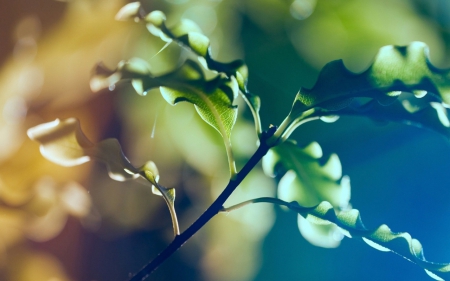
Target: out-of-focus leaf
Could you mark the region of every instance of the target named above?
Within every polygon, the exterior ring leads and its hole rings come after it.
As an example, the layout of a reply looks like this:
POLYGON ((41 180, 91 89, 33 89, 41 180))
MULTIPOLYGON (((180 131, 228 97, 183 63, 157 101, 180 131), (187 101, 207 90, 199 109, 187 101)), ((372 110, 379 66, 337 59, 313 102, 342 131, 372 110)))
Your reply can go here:
MULTIPOLYGON (((350 198, 350 183, 347 177, 342 177, 342 168, 338 157, 334 153, 330 156, 324 165, 319 164, 322 157, 322 150, 319 144, 314 142, 304 148, 300 148, 294 142, 284 142, 270 150, 263 160, 263 167, 266 173, 273 176, 280 170, 287 171, 280 180, 278 187, 278 198, 289 202, 296 201, 305 206, 314 206, 325 200, 330 201, 337 208, 347 208, 350 198)), ((337 247, 340 243, 341 238, 336 235, 337 231, 336 226, 331 224, 325 225, 319 225, 299 218, 298 223, 299 229, 304 238, 314 245, 329 248, 337 247)))
POLYGON ((204 73, 199 65, 193 61, 189 60, 178 69, 168 74, 157 77, 152 76, 143 63, 139 60, 135 60, 126 62, 121 62, 115 71, 109 71, 101 67, 97 68, 96 74, 91 81, 92 88, 97 90, 103 87, 108 87, 123 79, 130 79, 134 88, 139 94, 144 95, 152 88, 159 87, 164 98, 169 104, 174 105, 181 101, 187 101, 195 105, 196 110, 202 118, 204 120, 213 127, 228 141, 237 116, 237 107, 232 104, 238 93, 238 84, 235 78, 229 78, 223 75, 218 75, 211 80, 206 80, 204 73))
POLYGON ((115 18, 116 20, 123 21, 131 19, 133 19, 139 12, 140 6, 141 8, 140 2, 131 2, 133 3, 129 3, 122 7, 116 15, 115 18))
MULTIPOLYGON (((389 105, 395 102, 402 92, 414 93, 417 98, 423 98, 426 94, 431 102, 423 104, 421 108, 432 106, 436 109, 439 118, 444 126, 448 127, 445 112, 450 103, 450 87, 449 70, 441 70, 431 65, 428 56, 428 48, 424 43, 414 42, 405 47, 389 46, 382 47, 371 66, 364 72, 357 74, 351 72, 346 68, 341 60, 330 62, 321 71, 314 87, 310 89, 302 89, 298 92, 289 115, 281 126, 283 132, 278 132, 277 138, 284 132, 288 132, 283 136, 283 140, 293 131, 288 128, 295 127, 311 114, 306 114, 310 109, 319 108, 328 111, 337 111, 336 113, 350 105, 354 98, 364 97, 373 99, 382 105, 389 105), (436 105, 442 102, 442 106, 436 105)), ((409 106, 404 103, 405 109, 411 111, 409 106)))
POLYGON ((308 220, 318 224, 334 224, 340 228, 343 234, 350 238, 355 237, 360 237, 369 245, 378 250, 387 252, 391 251, 424 268, 427 274, 431 277, 437 280, 444 280, 436 274, 450 272, 450 263, 436 263, 425 260, 421 243, 416 239, 412 238, 410 234, 405 232, 396 233, 392 232, 388 226, 384 224, 375 229, 370 230, 365 227, 361 219, 359 211, 355 209, 343 211, 337 213, 329 202, 324 201, 316 206, 310 208, 301 206, 296 202, 287 203, 288 208, 297 212, 308 220))
POLYGON ((78 120, 74 118, 70 118, 62 121, 58 119, 52 122, 42 124, 28 130, 28 135, 31 139, 40 143, 40 150, 42 155, 50 161, 63 166, 73 166, 82 164, 89 161, 93 158, 107 164, 109 174, 112 179, 120 181, 137 178, 138 174, 137 169, 131 165, 127 158, 123 154, 120 145, 116 139, 107 139, 96 144, 89 141, 82 131, 78 120))
MULTIPOLYGON (((179 234, 179 229, 174 206, 175 196, 175 190, 172 188, 166 188, 158 184, 159 175, 155 164, 150 161, 139 169, 135 168, 124 155, 121 149, 120 145, 116 139, 107 139, 95 144, 91 143, 83 133, 78 120, 74 118, 70 118, 62 121, 58 119, 52 122, 42 124, 28 130, 28 136, 41 144, 40 149, 42 155, 49 160, 63 166, 70 166, 79 165, 91 160, 91 158, 105 163, 108 169, 109 175, 112 179, 119 181, 123 181, 131 179, 135 179, 141 175, 152 184, 154 193, 163 196, 168 206, 172 217, 175 235, 179 234)), ((36 223, 45 223, 47 220, 43 220, 36 223)), ((62 213, 57 211, 55 214, 62 213)), ((49 211, 49 215, 53 215, 49 211)), ((69 206, 62 206, 66 208, 69 206)))

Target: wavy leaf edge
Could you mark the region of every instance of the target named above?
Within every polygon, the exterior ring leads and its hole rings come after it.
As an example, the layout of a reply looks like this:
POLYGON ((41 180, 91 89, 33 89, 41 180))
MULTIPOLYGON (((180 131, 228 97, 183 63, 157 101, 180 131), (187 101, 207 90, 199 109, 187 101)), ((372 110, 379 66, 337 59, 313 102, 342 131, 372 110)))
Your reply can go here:
MULTIPOLYGON (((349 107, 355 98, 370 98, 387 107, 399 99, 402 93, 412 93, 416 99, 423 99, 427 95, 429 100, 422 109, 432 107, 435 111, 444 129, 450 127, 450 122, 446 109, 450 108, 450 69, 441 69, 431 64, 429 57, 429 47, 423 42, 415 41, 406 46, 400 46, 388 45, 380 48, 373 61, 366 70, 358 73, 353 72, 347 68, 342 60, 336 60, 328 63, 320 70, 317 80, 312 88, 301 88, 295 98, 289 115, 283 122, 271 141, 274 144, 278 143, 279 139, 284 141, 295 129, 307 119, 312 120, 332 114, 339 115, 340 110, 344 115, 350 113, 341 111, 349 107)), ((411 113, 412 106, 406 102, 402 101, 402 106, 411 113)), ((364 112, 359 112, 361 116, 364 112)), ((414 111, 420 110, 415 108, 414 111)))
POLYGON ((384 224, 374 229, 370 230, 365 227, 362 221, 359 210, 354 209, 337 212, 329 202, 324 201, 313 207, 302 207, 295 201, 286 204, 289 209, 298 213, 308 220, 314 223, 326 223, 330 222, 338 226, 342 231, 344 235, 350 238, 359 237, 369 245, 380 251, 391 251, 420 266, 425 270, 428 275, 436 280, 445 280, 434 273, 446 273, 450 272, 450 263, 437 263, 426 260, 423 254, 423 249, 421 243, 406 232, 400 232, 398 233, 392 232, 388 226, 384 224))

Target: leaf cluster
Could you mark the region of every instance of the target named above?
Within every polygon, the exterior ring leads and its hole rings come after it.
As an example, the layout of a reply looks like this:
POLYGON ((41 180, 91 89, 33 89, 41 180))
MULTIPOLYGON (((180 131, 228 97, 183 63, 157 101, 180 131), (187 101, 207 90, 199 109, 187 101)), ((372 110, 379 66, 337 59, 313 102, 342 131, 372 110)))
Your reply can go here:
POLYGON ((199 116, 222 136, 229 163, 230 181, 215 202, 185 231, 180 232, 174 205, 175 189, 159 185, 159 175, 155 164, 150 161, 136 169, 123 154, 117 140, 105 140, 95 145, 83 134, 77 120, 70 119, 43 124, 29 130, 29 137, 41 143, 41 155, 58 164, 68 166, 78 165, 93 159, 103 162, 107 165, 111 178, 118 180, 144 178, 152 187, 155 193, 162 196, 166 202, 172 217, 175 239, 160 255, 130 280, 141 280, 172 254, 219 212, 228 212, 250 204, 264 202, 283 206, 299 214, 299 230, 310 243, 324 247, 336 247, 340 243, 329 239, 338 232, 348 237, 361 237, 365 242, 379 250, 394 252, 423 267, 429 275, 437 280, 442 280, 436 273, 450 272, 450 264, 435 264, 424 259, 421 243, 406 233, 393 233, 385 224, 373 230, 366 229, 357 210, 350 208, 350 182, 348 177, 342 175, 342 168, 338 156, 334 154, 324 157, 320 145, 314 142, 302 148, 289 138, 296 128, 309 121, 319 119, 328 122, 334 122, 342 115, 353 115, 364 116, 378 120, 399 122, 429 128, 450 137, 450 122, 447 112, 450 102, 450 70, 442 70, 432 66, 428 58, 428 49, 424 43, 414 42, 405 47, 386 46, 382 48, 368 69, 360 73, 353 73, 346 68, 342 61, 331 62, 322 69, 315 85, 310 89, 301 88, 294 99, 291 111, 278 127, 272 126, 263 132, 259 115, 261 103, 258 96, 250 93, 247 88, 248 74, 247 66, 241 60, 225 63, 214 60, 211 55, 210 42, 193 21, 183 20, 174 26, 167 27, 165 14, 158 10, 147 14, 141 7, 140 3, 136 2, 125 5, 115 17, 119 20, 133 20, 144 23, 149 32, 168 43, 175 42, 191 51, 192 59, 187 59, 172 71, 162 75, 154 75, 146 61, 136 58, 121 62, 112 70, 99 63, 91 80, 91 89, 97 91, 114 86, 119 82, 128 81, 139 95, 146 96, 151 89, 159 88, 162 96, 170 105, 186 102, 193 104, 199 116), (239 172, 236 168, 230 137, 238 115, 236 101, 239 95, 244 99, 253 114, 256 132, 259 138, 259 147, 239 172), (255 198, 227 208, 222 206, 243 180, 262 158, 266 175, 279 177, 278 198, 255 198))

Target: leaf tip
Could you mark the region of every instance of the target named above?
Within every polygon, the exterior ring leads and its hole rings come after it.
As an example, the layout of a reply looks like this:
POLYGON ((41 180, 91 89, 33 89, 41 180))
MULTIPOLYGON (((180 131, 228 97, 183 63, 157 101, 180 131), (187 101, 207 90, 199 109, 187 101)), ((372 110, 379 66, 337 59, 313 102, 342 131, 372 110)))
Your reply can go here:
POLYGON ((425 269, 424 269, 427 274, 428 275, 432 278, 438 281, 445 281, 445 280, 429 270, 425 269))
POLYGON ((140 7, 141 9, 141 3, 139 2, 131 2, 122 7, 119 11, 115 16, 115 20, 121 21, 125 21, 138 18, 140 7))
POLYGON ((35 141, 39 141, 39 139, 47 134, 49 130, 51 130, 59 125, 61 121, 58 118, 53 121, 37 125, 37 126, 28 129, 27 131, 27 135, 30 139, 35 141))

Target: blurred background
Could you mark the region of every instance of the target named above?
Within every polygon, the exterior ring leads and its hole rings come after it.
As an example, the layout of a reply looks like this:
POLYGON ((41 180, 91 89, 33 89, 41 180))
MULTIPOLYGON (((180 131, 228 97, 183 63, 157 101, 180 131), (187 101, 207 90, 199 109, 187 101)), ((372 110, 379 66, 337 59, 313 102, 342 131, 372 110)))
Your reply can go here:
MULTIPOLYGON (((38 144, 26 138, 26 129, 59 118, 77 117, 86 135, 93 141, 111 137, 118 138, 127 156, 136 167, 152 159, 159 167, 162 185, 177 188, 176 206, 182 230, 186 228, 209 206, 226 184, 228 175, 225 151, 219 135, 199 118, 190 103, 169 107, 156 90, 145 97, 137 96, 129 85, 123 84, 113 89, 93 94, 88 87, 94 65, 101 61, 113 69, 120 60, 135 57, 146 58, 155 74, 170 71, 187 53, 174 43, 155 56, 165 43, 148 33, 143 25, 130 22, 116 22, 113 17, 127 1, 115 0, 78 0, 64 1, 42 0, 0 0, 0 178, 0 280, 14 281, 125 280, 160 252, 172 239, 170 216, 162 199, 153 195, 149 187, 132 182, 115 182, 108 177, 104 166, 93 163, 67 168, 50 163, 39 154, 38 144)), ((439 67, 450 67, 450 2, 442 0, 149 0, 141 2, 147 11, 159 9, 167 13, 169 26, 183 18, 194 20, 211 39, 213 57, 222 61, 244 59, 249 67, 249 90, 261 97, 263 128, 280 123, 287 114, 299 87, 312 87, 320 69, 329 61, 342 58, 349 69, 358 73, 367 68, 379 48, 388 44, 404 45, 416 40, 429 44, 432 63, 439 67)), ((364 118, 342 117, 335 123, 311 122, 298 129, 293 136, 301 146, 317 140, 326 155, 338 153, 345 174, 350 176, 352 187, 352 206, 360 210, 366 226, 372 228, 386 222, 393 231, 407 231, 422 242, 426 257, 433 261, 450 262, 449 190, 450 148, 448 141, 436 133, 399 124, 380 124, 364 118)), ((268 205, 247 207, 226 215, 218 215, 147 280, 201 280, 226 281, 315 280, 427 280, 427 276, 421 268, 391 253, 379 252, 356 239, 344 239, 336 249, 314 247, 302 237, 297 226, 297 215, 268 205)), ((237 163, 240 168, 256 149, 256 141, 250 112, 240 103, 240 118, 232 134, 237 163)), ((248 177, 227 204, 261 196, 275 196, 277 183, 263 174, 259 166, 248 177)))

